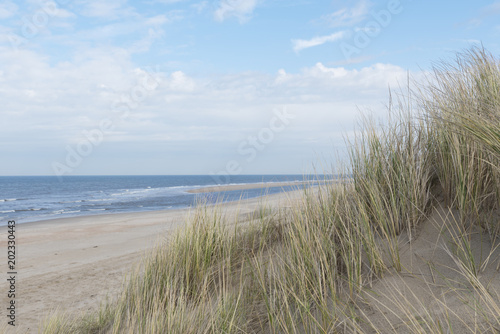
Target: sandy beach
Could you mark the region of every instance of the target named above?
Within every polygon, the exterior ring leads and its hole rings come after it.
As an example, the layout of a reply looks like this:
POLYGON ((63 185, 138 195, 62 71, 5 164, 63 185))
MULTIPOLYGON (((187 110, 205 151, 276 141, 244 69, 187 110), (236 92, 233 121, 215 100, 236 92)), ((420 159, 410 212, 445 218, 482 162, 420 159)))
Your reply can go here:
POLYGON ((217 192, 237 190, 254 189, 261 188, 265 189, 277 187, 295 186, 298 187, 305 184, 309 184, 311 182, 306 181, 302 182, 284 182, 262 183, 243 184, 227 185, 222 185, 205 187, 189 190, 186 192, 193 193, 200 193, 217 192))
MULTIPOLYGON (((21 224, 16 225, 17 268, 16 304, 16 333, 36 333, 40 323, 52 310, 58 309, 74 315, 85 311, 97 309, 100 303, 108 296, 112 297, 120 292, 124 279, 155 244, 185 224, 190 209, 174 210, 76 217, 21 224)), ((299 191, 278 194, 236 202, 227 203, 223 205, 228 215, 239 215, 243 218, 257 209, 263 203, 275 206, 283 204, 286 200, 301 195, 299 191)), ((7 237, 0 239, 0 247, 5 250, 7 237)), ((7 291, 7 282, 3 279, 0 289, 7 291)), ((2 306, 8 302, 6 294, 2 294, 2 306)), ((1 235, 6 236, 6 227, 0 227, 1 235)), ((9 329, 8 333, 14 332, 9 329)))

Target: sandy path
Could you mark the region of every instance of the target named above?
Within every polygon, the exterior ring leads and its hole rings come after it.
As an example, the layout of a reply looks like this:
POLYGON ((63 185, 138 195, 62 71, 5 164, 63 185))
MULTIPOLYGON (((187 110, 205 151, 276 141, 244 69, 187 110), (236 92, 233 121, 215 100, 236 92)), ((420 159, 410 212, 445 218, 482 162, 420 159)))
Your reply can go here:
MULTIPOLYGON (((52 310, 57 308, 73 314, 88 310, 95 310, 107 295, 113 296, 120 291, 124 278, 156 242, 184 224, 189 210, 174 210, 66 218, 40 222, 21 224, 16 226, 17 267, 16 298, 16 331, 9 325, 6 333, 36 333, 40 322, 52 310)), ((246 215, 257 209, 263 199, 250 199, 241 202, 224 204, 228 213, 246 215)), ((269 204, 276 205, 278 201, 282 201, 294 193, 270 195, 264 201, 269 204)), ((0 249, 7 250, 7 227, 0 227, 0 249)), ((6 263, 2 268, 0 291, 8 291, 8 284, 6 278, 6 263)), ((6 293, 1 293, 1 309, 8 305, 9 299, 6 293)), ((1 311, 2 321, 0 328, 6 324, 5 311, 1 311)))

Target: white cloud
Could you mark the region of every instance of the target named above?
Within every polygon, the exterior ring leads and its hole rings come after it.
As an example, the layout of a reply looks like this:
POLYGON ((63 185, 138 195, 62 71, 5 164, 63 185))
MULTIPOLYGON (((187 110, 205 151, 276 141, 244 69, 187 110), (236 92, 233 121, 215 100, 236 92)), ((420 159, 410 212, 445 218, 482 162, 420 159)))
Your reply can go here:
POLYGON ((81 14, 92 17, 96 17, 106 19, 113 19, 127 17, 135 14, 135 10, 127 5, 127 0, 108 0, 104 1, 98 0, 87 0, 82 3, 84 6, 81 14))
POLYGON ((332 13, 322 17, 321 20, 325 22, 332 27, 343 27, 352 26, 362 21, 367 17, 369 8, 372 4, 367 0, 361 0, 354 7, 350 8, 343 8, 332 13))
POLYGON ((235 17, 242 23, 246 22, 251 16, 257 4, 257 0, 220 0, 218 8, 214 11, 214 16, 216 20, 221 22, 231 17, 235 17))
POLYGON ((17 11, 18 7, 12 1, 8 0, 7 0, 0 3, 0 19, 6 19, 12 16, 17 11))
POLYGON ((292 40, 293 48, 295 52, 298 52, 304 49, 324 44, 328 42, 333 42, 341 39, 345 36, 346 32, 342 31, 325 36, 318 36, 311 39, 307 40, 298 39, 292 40))
POLYGON ((361 88, 366 87, 373 89, 378 84, 385 84, 384 90, 389 85, 397 86, 399 80, 405 79, 406 71, 400 67, 395 65, 378 63, 371 66, 365 67, 359 70, 348 70, 343 67, 328 67, 321 63, 318 63, 314 66, 303 70, 303 77, 311 78, 322 81, 327 85, 336 84, 341 84, 344 86, 356 87, 361 88))
POLYGON ((191 78, 189 78, 186 74, 181 71, 177 71, 172 73, 168 81, 167 82, 169 89, 175 92, 191 92, 195 90, 196 86, 195 80, 191 78))

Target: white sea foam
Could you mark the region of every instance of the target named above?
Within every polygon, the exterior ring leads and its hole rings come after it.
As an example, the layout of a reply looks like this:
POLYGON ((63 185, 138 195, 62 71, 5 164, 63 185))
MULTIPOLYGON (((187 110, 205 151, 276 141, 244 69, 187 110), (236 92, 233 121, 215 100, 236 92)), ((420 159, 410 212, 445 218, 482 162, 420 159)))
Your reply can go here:
POLYGON ((105 198, 103 199, 92 199, 84 200, 84 202, 95 202, 110 201, 115 200, 111 198, 105 198))
POLYGON ((115 196, 132 195, 146 193, 156 190, 161 189, 159 188, 155 188, 147 187, 149 188, 141 189, 137 189, 133 190, 125 189, 121 192, 119 192, 111 194, 111 196, 115 196))

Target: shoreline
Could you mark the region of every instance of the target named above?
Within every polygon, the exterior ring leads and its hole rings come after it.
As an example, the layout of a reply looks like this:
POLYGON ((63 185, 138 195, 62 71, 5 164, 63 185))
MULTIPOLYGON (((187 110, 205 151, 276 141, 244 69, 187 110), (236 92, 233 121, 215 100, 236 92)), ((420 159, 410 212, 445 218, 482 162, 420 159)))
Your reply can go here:
MULTIPOLYGON (((198 188, 186 190, 187 193, 196 194, 220 192, 253 189, 261 189, 264 191, 261 195, 244 199, 242 200, 249 200, 296 191, 300 189, 284 190, 278 193, 270 194, 265 193, 265 191, 270 188, 301 186, 305 184, 311 184, 311 181, 293 181, 291 182, 271 182, 222 185, 205 186, 198 188)), ((179 210, 188 210, 197 206, 194 204, 186 207, 159 209, 161 210, 147 210, 120 212, 98 213, 93 214, 89 213, 80 215, 63 217, 39 219, 24 221, 15 218, 11 218, 4 220, 15 220, 17 225, 21 225, 25 226, 29 224, 48 223, 55 221, 71 219, 77 219, 87 217, 94 217, 98 220, 100 216, 120 215, 130 215, 160 212, 169 212, 179 210)), ((223 204, 241 201, 241 199, 236 199, 221 203, 223 204)), ((0 230, 6 228, 7 224, 0 226, 0 230)))

